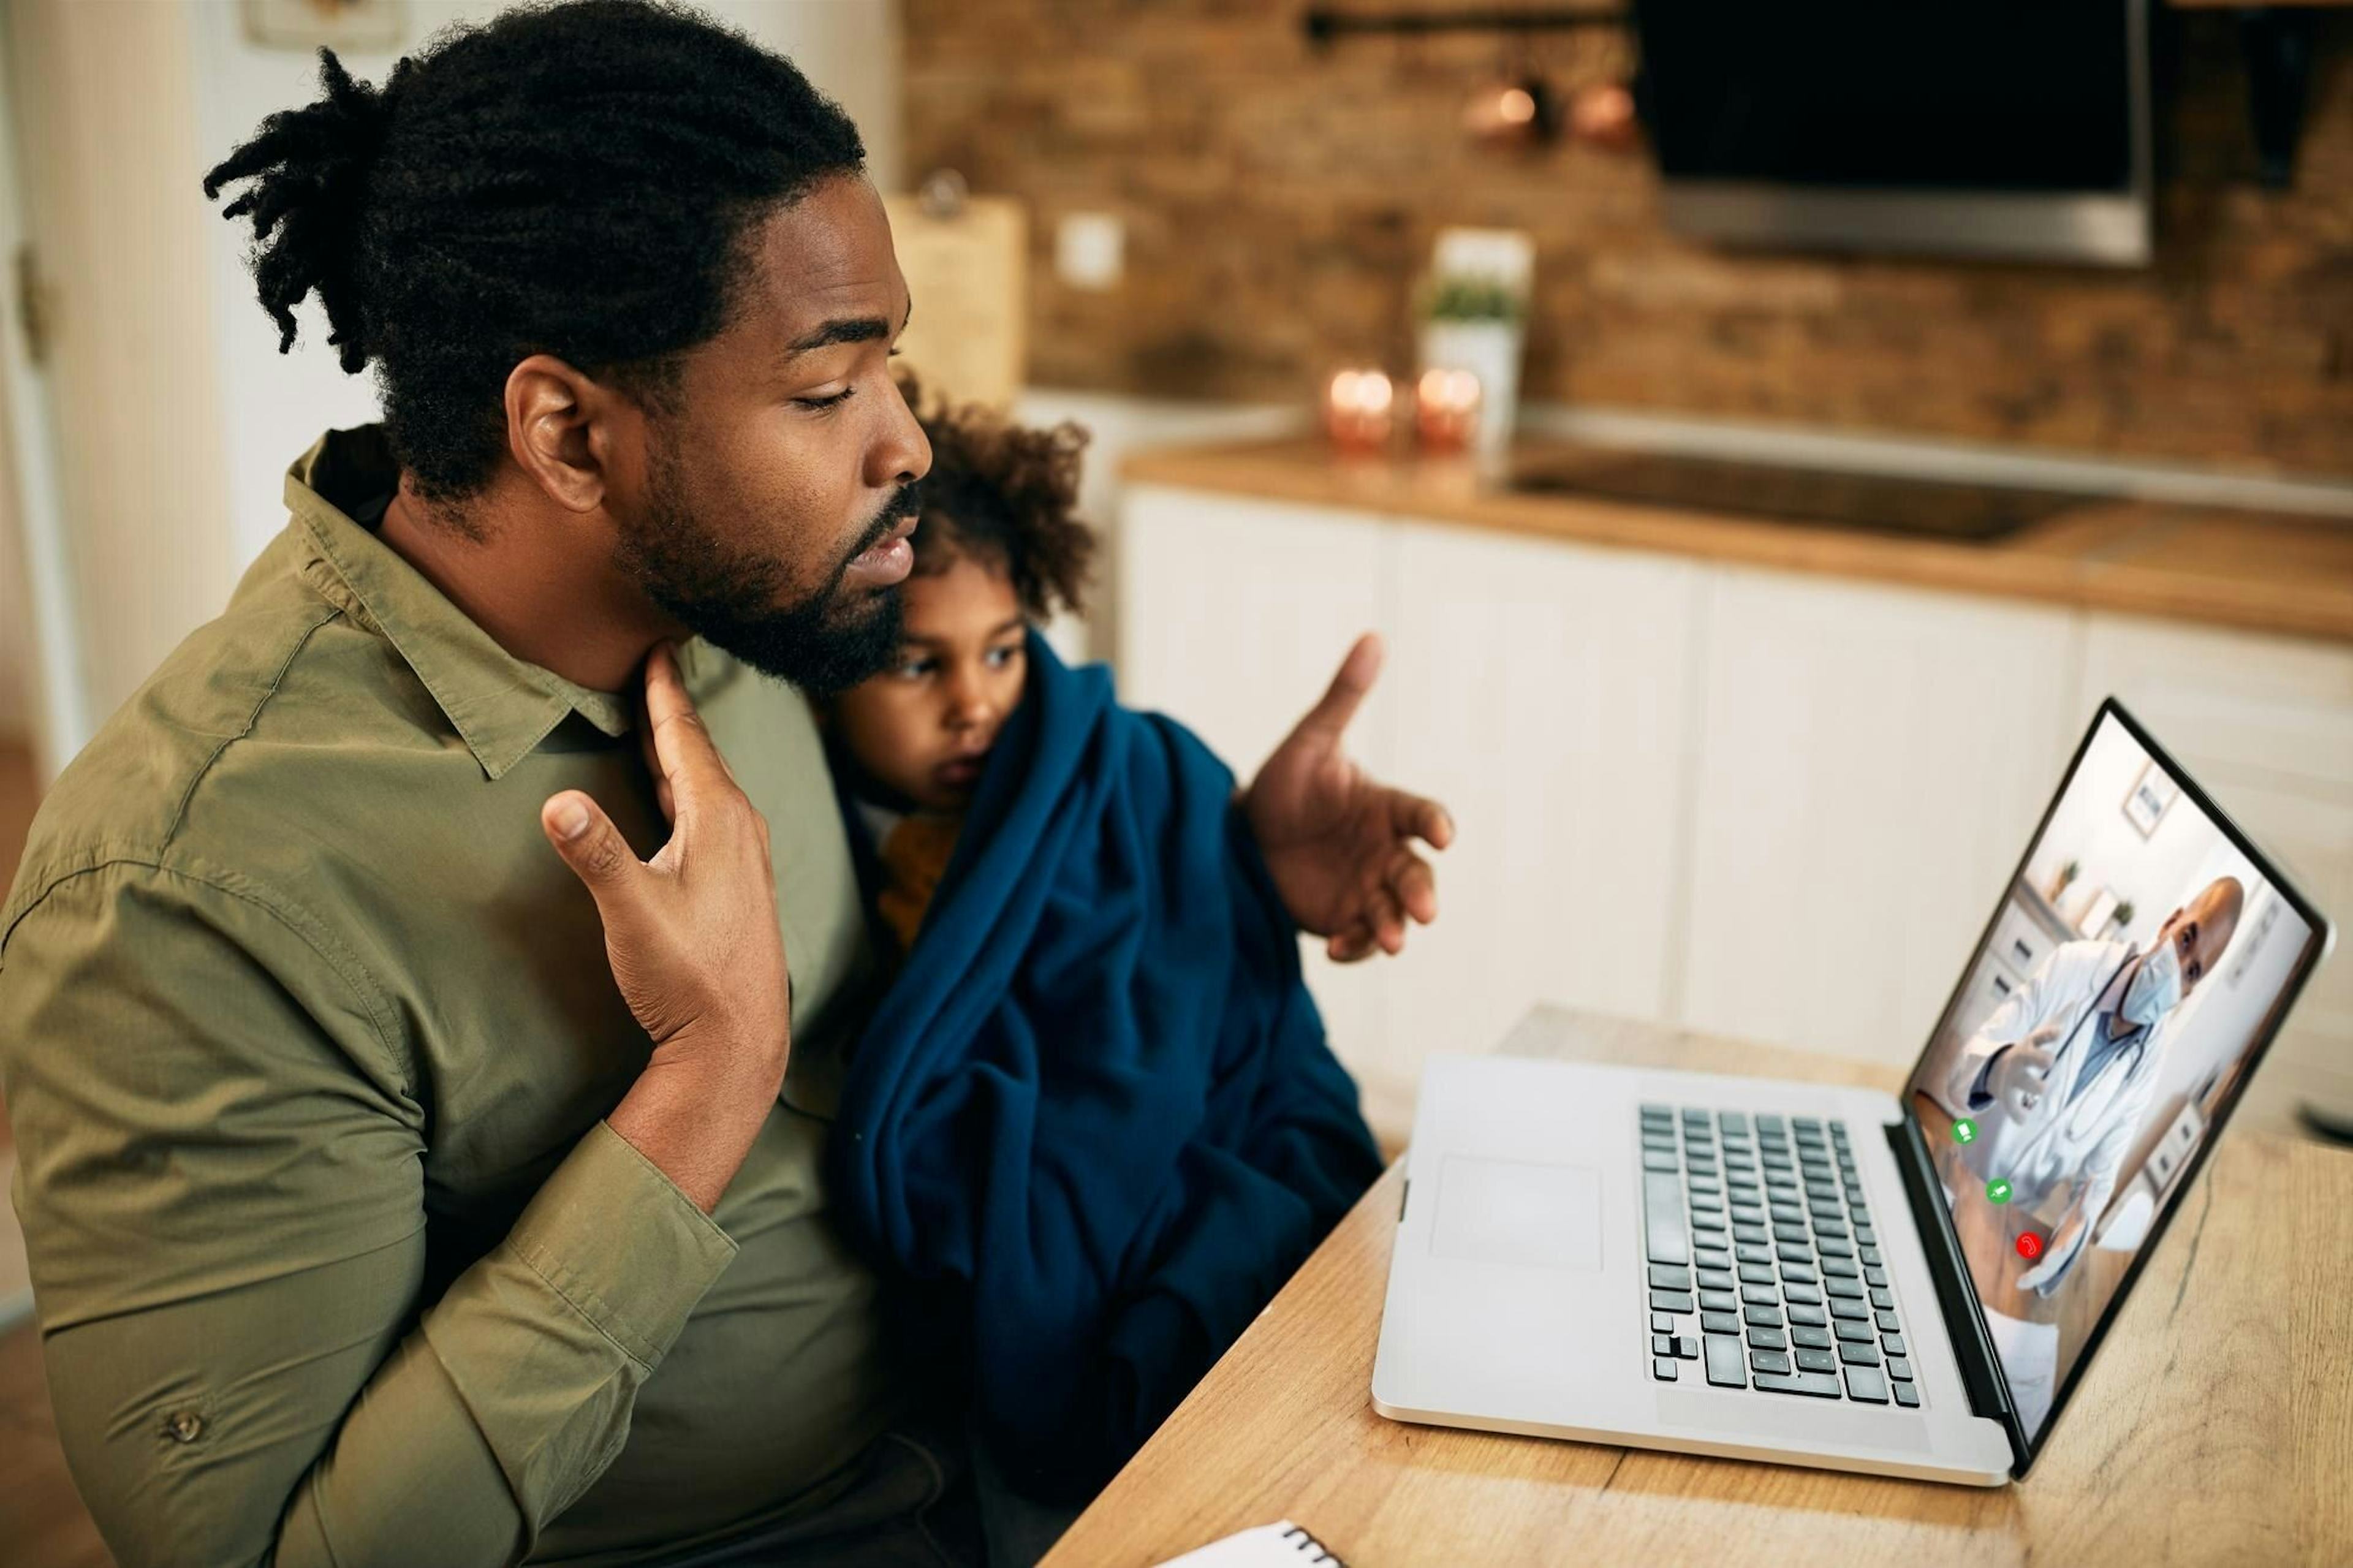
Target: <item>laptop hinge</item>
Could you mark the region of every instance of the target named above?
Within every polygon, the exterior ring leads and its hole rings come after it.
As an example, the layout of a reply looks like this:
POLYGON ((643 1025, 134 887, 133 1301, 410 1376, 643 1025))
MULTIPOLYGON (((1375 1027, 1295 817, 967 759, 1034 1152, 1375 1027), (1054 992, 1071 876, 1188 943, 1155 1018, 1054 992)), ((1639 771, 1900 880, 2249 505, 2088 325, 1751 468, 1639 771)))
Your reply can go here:
POLYGON ((2013 1451, 2014 1469, 2021 1472, 2029 1461, 2029 1452, 1985 1319, 1980 1301, 1929 1153, 1915 1121, 1908 1115, 1883 1129, 1901 1177, 1937 1291, 1939 1307, 1974 1414, 2001 1422, 2013 1451))

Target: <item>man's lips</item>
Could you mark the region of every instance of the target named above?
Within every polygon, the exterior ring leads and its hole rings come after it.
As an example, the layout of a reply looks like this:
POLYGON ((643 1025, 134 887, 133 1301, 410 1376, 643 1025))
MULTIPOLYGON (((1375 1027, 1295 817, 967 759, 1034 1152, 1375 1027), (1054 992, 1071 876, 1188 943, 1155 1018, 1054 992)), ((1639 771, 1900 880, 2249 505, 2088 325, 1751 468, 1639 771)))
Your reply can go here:
POLYGON ((909 539, 917 525, 917 518, 904 517, 883 538, 850 561, 844 576, 872 587, 885 587, 902 582, 912 572, 913 553, 909 539))

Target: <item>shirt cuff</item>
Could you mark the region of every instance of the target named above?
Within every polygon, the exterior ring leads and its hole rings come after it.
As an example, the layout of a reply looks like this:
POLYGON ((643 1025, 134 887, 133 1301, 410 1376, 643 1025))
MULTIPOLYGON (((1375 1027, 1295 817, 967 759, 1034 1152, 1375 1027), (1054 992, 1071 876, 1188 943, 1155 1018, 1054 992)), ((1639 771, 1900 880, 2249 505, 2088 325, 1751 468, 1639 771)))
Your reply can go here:
POLYGON ((1989 1085, 1991 1066, 2010 1047, 2005 1044, 1988 1056, 1972 1082, 1965 1098, 1968 1110, 1979 1110, 1990 1104, 1992 1098, 1989 1085))
POLYGON ((736 1244, 661 1171, 604 1121, 598 1121, 544 1183, 509 1233, 506 1243, 523 1262, 623 1350, 650 1369, 665 1355, 702 1298, 733 1259, 736 1244))

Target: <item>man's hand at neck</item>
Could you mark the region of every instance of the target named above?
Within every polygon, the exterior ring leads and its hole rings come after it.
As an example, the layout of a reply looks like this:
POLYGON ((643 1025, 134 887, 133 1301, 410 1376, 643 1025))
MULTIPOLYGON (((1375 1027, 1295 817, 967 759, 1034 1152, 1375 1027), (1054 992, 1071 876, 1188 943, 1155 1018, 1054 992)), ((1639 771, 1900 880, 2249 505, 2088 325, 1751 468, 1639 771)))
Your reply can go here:
POLYGON ((607 1121, 707 1214, 714 1209, 756 1138, 779 1091, 789 1056, 791 986, 777 915, 768 826, 737 785, 697 714, 670 650, 663 646, 645 660, 641 736, 672 833, 652 858, 642 862, 595 800, 574 789, 545 801, 541 818, 548 838, 596 900, 606 933, 607 956, 621 995, 654 1045, 646 1068, 607 1121))

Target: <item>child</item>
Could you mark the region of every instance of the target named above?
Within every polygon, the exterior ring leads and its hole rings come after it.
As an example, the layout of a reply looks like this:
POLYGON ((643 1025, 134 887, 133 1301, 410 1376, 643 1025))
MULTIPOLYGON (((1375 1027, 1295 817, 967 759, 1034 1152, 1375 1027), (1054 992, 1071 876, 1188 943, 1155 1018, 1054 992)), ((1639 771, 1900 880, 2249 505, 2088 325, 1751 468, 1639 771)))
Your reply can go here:
POLYGON ((828 733, 871 899, 902 953, 902 970, 856 1049, 830 1152, 839 1211, 851 1234, 923 1302, 923 1328, 961 1352, 977 1428, 1015 1485, 1042 1498, 1084 1496, 1126 1460, 1378 1173, 1378 1156, 1302 980, 1294 924, 1237 805, 1232 775, 1181 726, 1117 707, 1104 670, 1067 668, 1033 628, 1058 605, 1078 608, 1092 540, 1072 515, 1083 431, 1021 429, 974 410, 938 410, 924 420, 934 455, 904 598, 904 658, 830 704, 828 733))
POLYGON ((1021 701, 1029 680, 1029 630, 1060 607, 1078 614, 1095 542, 1072 513, 1086 435, 1073 424, 1038 431, 997 421, 978 409, 940 410, 925 423, 934 463, 923 484, 924 513, 913 538, 914 573, 902 590, 905 623, 899 665, 834 700, 828 717, 835 767, 878 858, 877 910, 902 953, 912 948, 999 730, 1021 701))

